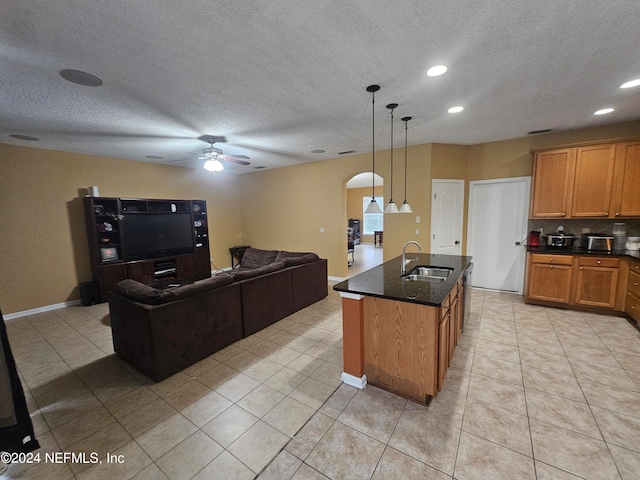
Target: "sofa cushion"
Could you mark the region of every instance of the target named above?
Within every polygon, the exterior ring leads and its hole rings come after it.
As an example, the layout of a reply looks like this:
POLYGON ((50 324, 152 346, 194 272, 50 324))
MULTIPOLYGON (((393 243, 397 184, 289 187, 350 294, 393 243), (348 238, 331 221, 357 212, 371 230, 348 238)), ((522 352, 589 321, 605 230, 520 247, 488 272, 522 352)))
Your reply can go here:
POLYGON ((293 252, 281 251, 276 258, 276 261, 284 261, 286 266, 291 266, 314 262, 320 258, 317 254, 310 252, 293 252))
POLYGON ((197 294, 204 291, 213 290, 233 283, 233 279, 228 273, 220 273, 212 277, 179 287, 164 290, 161 294, 161 298, 163 303, 169 302, 197 294))
POLYGON ((115 291, 138 302, 153 305, 157 305, 181 299, 204 291, 216 289, 233 283, 233 279, 229 274, 223 273, 204 280, 178 287, 161 290, 154 288, 131 279, 123 280, 117 284, 115 291))
POLYGON ((160 296, 163 291, 144 284, 132 279, 126 279, 119 282, 116 286, 115 291, 118 293, 138 302, 147 304, 156 305, 162 303, 160 296))
POLYGON ((259 268, 274 262, 279 252, 276 250, 265 250, 253 248, 247 248, 244 253, 239 267, 246 268, 259 268))
POLYGON ((284 269, 286 265, 284 261, 277 262, 273 262, 261 267, 257 268, 252 268, 240 267, 230 272, 230 276, 232 277, 234 281, 239 281, 244 280, 280 270, 284 269))

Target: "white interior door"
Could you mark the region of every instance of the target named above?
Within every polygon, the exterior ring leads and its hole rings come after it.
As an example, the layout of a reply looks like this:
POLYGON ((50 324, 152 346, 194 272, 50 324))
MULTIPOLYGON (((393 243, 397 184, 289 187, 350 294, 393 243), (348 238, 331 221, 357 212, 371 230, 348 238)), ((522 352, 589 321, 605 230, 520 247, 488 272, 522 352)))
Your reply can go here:
POLYGON ((431 240, 431 252, 437 254, 460 255, 462 246, 463 203, 464 199, 464 180, 433 179, 432 183, 431 240))
POLYGON ((477 287, 523 293, 526 252, 524 244, 527 233, 527 222, 529 206, 530 177, 512 178, 469 182, 469 193, 468 244, 467 254, 473 256, 474 267, 471 284, 477 287))

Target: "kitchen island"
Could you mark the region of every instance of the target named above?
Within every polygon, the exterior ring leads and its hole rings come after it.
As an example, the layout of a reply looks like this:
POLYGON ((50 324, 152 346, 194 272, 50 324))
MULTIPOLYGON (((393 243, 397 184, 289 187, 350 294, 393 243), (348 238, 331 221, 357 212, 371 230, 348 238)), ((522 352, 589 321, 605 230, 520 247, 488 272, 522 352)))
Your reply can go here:
POLYGON ((427 403, 440 391, 451 358, 463 329, 464 299, 463 281, 465 271, 471 266, 471 257, 412 253, 406 255, 406 260, 412 260, 406 266, 407 273, 417 266, 439 267, 451 271, 446 279, 428 279, 414 280, 402 276, 402 256, 397 257, 361 274, 335 285, 334 290, 339 291, 342 298, 343 324, 344 370, 341 378, 344 383, 363 389, 368 383, 422 403, 427 403))

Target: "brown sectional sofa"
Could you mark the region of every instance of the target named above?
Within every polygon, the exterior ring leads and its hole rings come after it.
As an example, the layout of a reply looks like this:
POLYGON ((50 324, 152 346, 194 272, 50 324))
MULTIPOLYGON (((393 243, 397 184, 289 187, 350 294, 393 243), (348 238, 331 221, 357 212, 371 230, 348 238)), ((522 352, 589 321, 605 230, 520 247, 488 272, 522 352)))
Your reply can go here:
POLYGON ((282 252, 249 248, 245 252, 239 268, 192 284, 164 289, 142 284, 133 280, 122 280, 108 300, 115 353, 158 382, 242 338, 250 335, 327 296, 328 292, 327 261, 312 253, 282 252))

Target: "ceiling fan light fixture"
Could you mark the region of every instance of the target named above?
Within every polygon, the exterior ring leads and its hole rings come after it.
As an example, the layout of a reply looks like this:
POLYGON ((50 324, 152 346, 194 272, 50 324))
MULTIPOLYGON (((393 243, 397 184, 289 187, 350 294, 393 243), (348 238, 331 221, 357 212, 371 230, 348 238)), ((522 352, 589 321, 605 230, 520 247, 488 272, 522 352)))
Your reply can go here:
POLYGON ((220 161, 216 159, 210 159, 205 162, 204 167, 207 170, 211 172, 218 172, 224 170, 224 167, 220 161))

